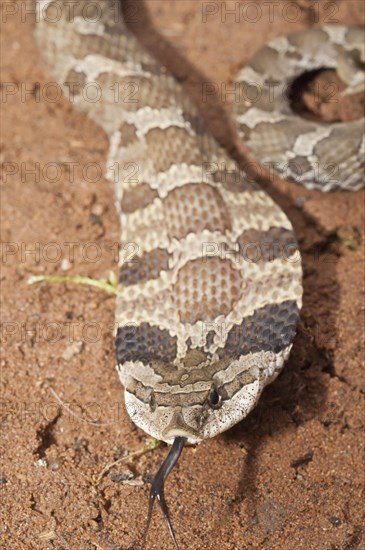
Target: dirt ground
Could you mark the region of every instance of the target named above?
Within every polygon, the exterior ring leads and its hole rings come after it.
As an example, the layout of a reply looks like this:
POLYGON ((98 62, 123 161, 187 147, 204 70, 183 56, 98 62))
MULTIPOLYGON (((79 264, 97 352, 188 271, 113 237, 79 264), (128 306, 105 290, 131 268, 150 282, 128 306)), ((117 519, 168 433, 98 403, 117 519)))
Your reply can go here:
MULTIPOLYGON (((8 549, 138 549, 145 525, 150 481, 167 452, 165 444, 129 463, 121 462, 100 475, 107 464, 144 448, 148 443, 147 436, 134 426, 124 410, 122 389, 116 375, 113 337, 114 297, 87 287, 57 284, 27 285, 28 276, 66 274, 104 278, 117 269, 116 256, 119 228, 110 185, 94 167, 105 165, 108 144, 105 134, 62 96, 51 100, 50 75, 32 36, 33 18, 23 11, 30 3, 3 0, 2 64, 3 122, 1 161, 5 164, 2 183, 2 305, 1 522, 1 547, 8 549), (86 181, 84 170, 96 171, 95 182, 86 181)), ((288 182, 262 180, 262 185, 290 217, 299 241, 304 267, 304 305, 291 356, 281 376, 265 391, 256 410, 233 429, 198 446, 186 448, 167 483, 165 492, 181 549, 236 549, 339 550, 365 548, 363 489, 364 485, 364 356, 363 291, 364 269, 364 192, 321 194, 288 182)), ((131 25, 147 47, 163 60, 193 94, 214 134, 243 166, 250 156, 234 134, 228 106, 219 92, 232 78, 237 68, 271 37, 324 23, 364 25, 363 0, 326 2, 278 2, 271 21, 268 2, 222 2, 148 0, 138 3, 137 17, 131 25), (201 96, 203 82, 213 82, 218 92, 207 101, 201 96), (236 8, 237 17, 224 13, 224 9, 236 8)), ((146 548, 159 550, 173 548, 161 514, 156 512, 146 548)))

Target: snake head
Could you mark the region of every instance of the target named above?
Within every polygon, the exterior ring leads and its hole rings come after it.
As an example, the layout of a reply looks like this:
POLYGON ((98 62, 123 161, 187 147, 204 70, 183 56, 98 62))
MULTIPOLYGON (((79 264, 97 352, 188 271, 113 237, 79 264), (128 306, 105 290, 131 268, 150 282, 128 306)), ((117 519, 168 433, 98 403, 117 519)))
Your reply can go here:
POLYGON ((236 360, 227 359, 227 364, 221 362, 189 370, 179 369, 179 378, 171 379, 157 377, 155 370, 143 364, 143 377, 135 363, 133 377, 130 368, 126 369, 128 373, 122 367, 118 370, 125 389, 125 403, 128 414, 136 425, 153 437, 172 445, 176 437, 184 437, 188 444, 197 444, 228 429, 246 416, 255 405, 265 384, 267 375, 271 372, 275 375, 283 363, 280 359, 278 366, 276 355, 269 353, 262 353, 259 358, 250 356, 236 360))

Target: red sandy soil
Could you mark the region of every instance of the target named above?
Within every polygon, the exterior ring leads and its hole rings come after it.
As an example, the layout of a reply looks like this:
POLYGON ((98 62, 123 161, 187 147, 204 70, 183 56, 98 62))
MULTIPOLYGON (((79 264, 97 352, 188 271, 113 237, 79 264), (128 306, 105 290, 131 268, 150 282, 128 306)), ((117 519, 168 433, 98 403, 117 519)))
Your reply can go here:
MULTIPOLYGON (((103 131, 62 97, 53 102, 41 93, 52 79, 34 42, 32 17, 20 17, 23 2, 18 1, 19 14, 8 17, 2 26, 2 87, 14 83, 16 91, 3 99, 2 163, 13 163, 19 171, 2 178, 2 319, 3 325, 1 447, 1 547, 8 549, 136 549, 142 543, 150 481, 167 452, 165 445, 128 463, 119 463, 95 483, 105 465, 146 446, 147 436, 134 426, 124 410, 122 389, 114 369, 114 297, 87 287, 57 284, 26 285, 30 274, 64 274, 106 278, 111 269, 117 274, 116 256, 119 228, 110 185, 102 176, 93 183, 86 182, 82 171, 93 162, 103 167, 109 146, 103 131), (74 256, 68 265, 70 243, 75 243, 74 256), (70 174, 70 162, 76 163, 74 177, 70 174)), ((364 410, 363 338, 364 222, 364 192, 321 194, 278 179, 271 183, 262 177, 262 185, 290 217, 298 237, 304 265, 304 305, 291 356, 282 374, 264 393, 254 413, 230 431, 195 447, 186 448, 165 489, 181 549, 233 550, 272 549, 303 550, 317 549, 350 550, 365 547, 363 490, 364 410)), ((150 0, 139 3, 134 29, 144 43, 173 71, 192 93, 213 133, 243 166, 250 157, 234 133, 229 106, 220 93, 232 79, 238 67, 271 37, 325 23, 364 25, 363 1, 309 2, 280 2, 270 23, 267 2, 257 2, 262 12, 254 23, 253 2, 239 2, 240 15, 223 17, 222 2, 150 0), (202 102, 202 83, 213 82, 219 92, 202 102), (218 13, 203 20, 207 3, 218 7, 218 13)), ((158 550, 173 548, 160 513, 155 513, 146 548, 158 550)))

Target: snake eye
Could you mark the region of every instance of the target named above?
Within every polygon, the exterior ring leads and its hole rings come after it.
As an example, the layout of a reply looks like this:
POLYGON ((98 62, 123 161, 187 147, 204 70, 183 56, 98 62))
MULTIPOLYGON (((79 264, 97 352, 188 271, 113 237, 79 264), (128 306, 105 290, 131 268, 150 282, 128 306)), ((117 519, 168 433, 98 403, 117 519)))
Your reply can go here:
POLYGON ((218 409, 221 405, 222 399, 216 388, 213 386, 210 391, 209 393, 208 400, 209 406, 214 409, 218 409))
POLYGON ((149 405, 152 412, 154 412, 156 409, 157 405, 154 393, 152 390, 149 399, 149 405))

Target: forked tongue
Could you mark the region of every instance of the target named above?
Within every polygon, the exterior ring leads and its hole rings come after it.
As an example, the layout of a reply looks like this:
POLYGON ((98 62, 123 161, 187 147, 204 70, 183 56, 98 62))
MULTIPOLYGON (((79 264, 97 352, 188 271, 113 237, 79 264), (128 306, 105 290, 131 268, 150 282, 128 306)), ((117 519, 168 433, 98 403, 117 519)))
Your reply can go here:
POLYGON ((144 537, 144 545, 146 542, 147 536, 151 521, 154 503, 156 498, 162 510, 168 529, 176 550, 178 550, 178 546, 173 528, 170 519, 167 505, 165 500, 164 491, 164 483, 169 474, 177 462, 180 456, 187 438, 178 436, 180 437, 175 437, 173 444, 168 454, 154 478, 152 483, 149 500, 149 506, 147 522, 144 537))

